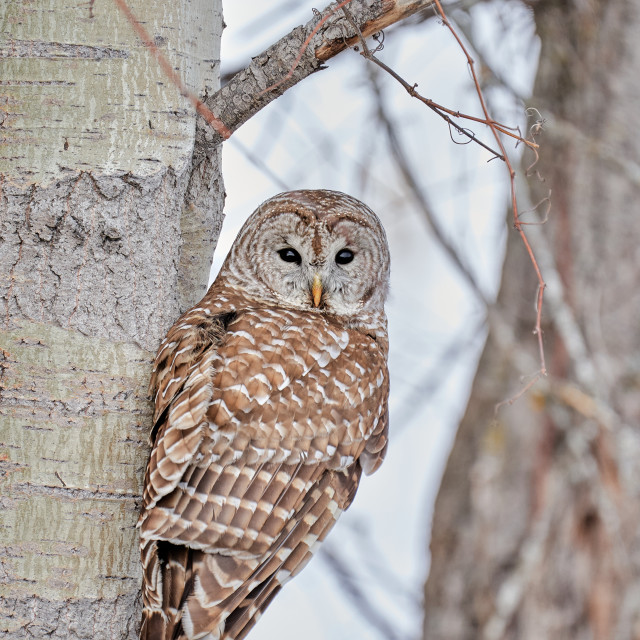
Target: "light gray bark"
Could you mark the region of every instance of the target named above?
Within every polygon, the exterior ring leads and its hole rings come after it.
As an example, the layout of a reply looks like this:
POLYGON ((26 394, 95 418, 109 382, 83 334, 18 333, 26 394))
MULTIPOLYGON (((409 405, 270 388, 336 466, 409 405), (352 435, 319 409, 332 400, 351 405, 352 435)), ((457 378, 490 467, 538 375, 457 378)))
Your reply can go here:
POLYGON ((640 92, 635 76, 640 60, 640 3, 630 0, 587 2, 530 2, 543 45, 532 104, 547 121, 538 167, 546 183, 531 181, 533 203, 552 190, 552 211, 547 225, 527 228, 548 284, 544 314, 545 343, 549 375, 527 395, 494 416, 494 405, 518 392, 519 377, 537 370, 536 341, 532 333, 536 279, 515 231, 509 240, 497 310, 513 332, 492 330, 478 369, 468 407, 459 429, 436 504, 431 545, 432 568, 425 590, 424 639, 521 639, 624 640, 640 637, 640 455, 639 350, 640 221, 635 212, 640 200, 640 146, 629 128, 640 107, 640 92))
MULTIPOLYGON (((153 354, 166 330, 183 310, 203 295, 222 215, 223 193, 217 148, 201 152, 194 163, 195 115, 113 3, 66 3, 55 0, 50 4, 4 3, 0 8, 2 70, 3 148, 0 164, 2 227, 0 245, 1 302, 0 311, 0 473, 2 477, 1 534, 0 638, 136 638, 139 621, 140 572, 135 528, 151 413, 146 389, 153 354)), ((219 1, 171 2, 140 0, 128 4, 192 91, 199 95, 216 91, 222 16, 219 1)))

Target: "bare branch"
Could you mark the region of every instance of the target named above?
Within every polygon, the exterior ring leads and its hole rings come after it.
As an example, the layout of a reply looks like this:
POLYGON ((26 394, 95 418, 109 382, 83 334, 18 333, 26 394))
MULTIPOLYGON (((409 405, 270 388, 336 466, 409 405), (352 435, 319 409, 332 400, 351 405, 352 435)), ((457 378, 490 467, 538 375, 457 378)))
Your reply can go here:
POLYGON ((133 13, 125 0, 114 0, 142 41, 149 49, 166 75, 190 102, 201 117, 197 122, 195 153, 196 160, 206 155, 208 150, 230 137, 240 126, 277 97, 309 75, 324 68, 323 63, 355 43, 362 34, 367 37, 431 5, 431 0, 384 0, 371 5, 365 0, 343 0, 337 4, 330 4, 321 12, 314 10, 314 17, 306 25, 298 27, 252 60, 249 66, 232 77, 227 84, 214 95, 202 101, 190 91, 155 44, 149 33, 133 13), (337 10, 349 4, 358 27, 358 31, 353 30, 337 10))
POLYGON ((410 84, 391 68, 376 57, 375 53, 383 47, 384 36, 375 50, 371 51, 366 42, 366 35, 362 33, 350 12, 346 7, 347 2, 340 5, 345 16, 358 35, 359 42, 363 50, 360 54, 381 68, 403 86, 410 96, 416 98, 436 113, 461 135, 468 137, 470 141, 475 142, 503 161, 505 160, 504 153, 496 151, 478 139, 475 133, 458 125, 452 118, 459 118, 491 126, 492 130, 496 130, 517 140, 534 150, 539 147, 534 140, 529 140, 521 136, 517 128, 508 126, 493 120, 489 121, 489 116, 484 108, 486 118, 481 118, 456 111, 439 104, 432 100, 421 95, 417 90, 417 84, 410 84))
MULTIPOLYGON (((360 30, 366 37, 431 5, 430 0, 385 0, 372 5, 364 0, 350 0, 346 3, 332 4, 316 14, 306 25, 299 26, 265 51, 254 58, 249 66, 235 75, 220 91, 205 100, 206 106, 232 133, 256 113, 297 83, 313 73, 324 68, 323 63, 355 43, 359 37, 338 9, 347 4, 354 19, 360 30)), ((220 143, 225 138, 199 120, 196 136, 196 148, 199 154, 206 153, 207 149, 220 143)))

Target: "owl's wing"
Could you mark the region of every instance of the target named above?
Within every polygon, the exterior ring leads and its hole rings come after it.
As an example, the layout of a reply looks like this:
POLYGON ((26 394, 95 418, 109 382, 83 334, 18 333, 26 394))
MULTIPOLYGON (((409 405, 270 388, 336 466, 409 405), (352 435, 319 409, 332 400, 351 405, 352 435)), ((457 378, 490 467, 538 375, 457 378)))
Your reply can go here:
POLYGON ((223 338, 227 325, 234 316, 234 311, 230 309, 213 315, 204 307, 197 307, 188 311, 174 324, 161 344, 155 359, 149 386, 149 392, 154 401, 153 429, 150 437, 152 445, 163 418, 163 414, 184 386, 194 366, 200 365, 206 351, 217 348, 223 338))
MULTIPOLYGON (((376 471, 382 463, 386 455, 388 445, 389 415, 386 395, 384 401, 384 410, 377 425, 371 434, 365 445, 360 461, 365 475, 370 475, 376 471)), ((388 385, 385 391, 388 397, 388 385)))
MULTIPOLYGON (((189 637, 194 629, 212 631, 225 626, 224 638, 236 638, 229 629, 247 629, 283 583, 303 566, 311 555, 314 545, 326 535, 338 516, 351 502, 361 470, 358 460, 373 432, 379 442, 383 433, 388 384, 384 356, 376 353, 375 345, 359 343, 343 329, 318 324, 319 318, 265 310, 240 314, 230 323, 218 347, 205 351, 201 361, 193 365, 181 391, 175 395, 159 431, 149 465, 147 484, 151 488, 141 520, 146 583, 158 587, 144 599, 161 616, 159 604, 170 593, 182 592, 180 602, 171 605, 189 637), (186 566, 181 571, 173 558, 160 558, 167 546, 157 540, 190 547, 186 566)), ((380 456, 377 444, 370 455, 380 456)))
POLYGON ((153 449, 147 466, 144 483, 143 505, 146 510, 161 497, 174 489, 195 453, 204 436, 205 415, 213 394, 212 381, 212 365, 228 324, 234 316, 234 310, 225 310, 214 316, 204 307, 196 307, 183 315, 170 330, 161 344, 155 359, 149 387, 149 392, 154 402, 153 427, 149 437, 153 449))

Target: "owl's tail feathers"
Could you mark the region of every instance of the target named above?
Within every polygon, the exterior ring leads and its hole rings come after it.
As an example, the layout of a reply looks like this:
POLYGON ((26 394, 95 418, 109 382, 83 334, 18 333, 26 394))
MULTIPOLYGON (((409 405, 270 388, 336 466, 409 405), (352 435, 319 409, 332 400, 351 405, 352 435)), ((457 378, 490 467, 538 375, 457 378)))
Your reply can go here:
POLYGON ((315 483, 266 554, 260 555, 237 551, 231 555, 204 552, 160 541, 148 541, 141 551, 144 572, 143 593, 144 610, 141 640, 241 640, 245 637, 285 582, 296 575, 310 559, 317 545, 322 542, 342 511, 350 505, 361 471, 357 461, 348 473, 327 472, 315 483))
POLYGON ((236 638, 228 634, 227 620, 237 605, 238 596, 246 586, 247 580, 255 570, 259 562, 258 558, 250 554, 225 555, 193 551, 192 571, 195 577, 192 590, 183 608, 182 623, 185 633, 185 637, 190 639, 216 640, 220 638, 236 638))
POLYGON ((185 637, 182 628, 182 608, 193 587, 192 570, 192 550, 186 547, 174 545, 163 541, 147 540, 141 550, 143 569, 143 610, 140 636, 141 640, 177 640, 185 637))
POLYGON ((258 559, 254 556, 236 557, 219 554, 211 554, 162 541, 150 540, 143 544, 141 552, 143 567, 143 611, 140 638, 144 640, 218 640, 229 635, 223 635, 226 620, 233 609, 228 603, 235 601, 234 596, 257 567, 258 559))

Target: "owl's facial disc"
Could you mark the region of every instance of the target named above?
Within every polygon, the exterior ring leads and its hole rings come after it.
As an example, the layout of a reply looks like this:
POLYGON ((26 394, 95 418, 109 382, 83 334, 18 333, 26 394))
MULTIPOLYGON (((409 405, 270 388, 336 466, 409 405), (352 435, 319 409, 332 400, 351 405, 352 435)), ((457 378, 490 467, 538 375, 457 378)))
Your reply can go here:
POLYGON ((297 308, 353 317, 367 307, 382 309, 388 281, 388 253, 385 244, 381 246, 380 237, 381 229, 361 221, 338 215, 329 215, 319 218, 294 212, 282 212, 266 220, 252 241, 254 255, 253 270, 265 289, 262 293, 267 297, 274 296, 277 303, 297 308))

